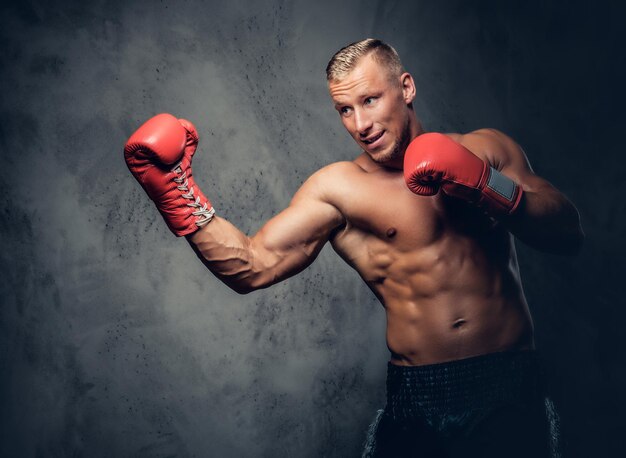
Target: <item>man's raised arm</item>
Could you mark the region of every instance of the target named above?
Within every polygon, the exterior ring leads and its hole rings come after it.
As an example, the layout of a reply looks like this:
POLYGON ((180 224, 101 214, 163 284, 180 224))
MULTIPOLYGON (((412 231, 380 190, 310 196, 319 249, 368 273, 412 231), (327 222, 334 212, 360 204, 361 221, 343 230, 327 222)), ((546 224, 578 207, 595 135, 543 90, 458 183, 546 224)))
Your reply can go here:
POLYGON ((321 179, 319 174, 308 179, 296 194, 287 208, 267 222, 255 236, 248 237, 227 221, 216 216, 212 222, 188 238, 191 245, 208 268, 225 283, 240 294, 269 286, 296 274, 311 264, 329 237, 332 231, 343 223, 343 217, 335 207, 323 201, 323 186, 319 183, 321 179))
POLYGON ((445 135, 437 133, 422 134, 412 141, 407 150, 404 163, 404 172, 407 185, 413 192, 422 195, 434 195, 441 189, 447 194, 463 199, 483 209, 488 215, 498 219, 518 238, 533 247, 544 251, 565 254, 573 254, 579 251, 584 237, 578 212, 566 196, 544 179, 534 174, 523 151, 511 138, 494 129, 482 129, 462 136, 458 142, 445 135))
POLYGON ((238 293, 245 293, 272 285, 301 271, 313 261, 334 230, 343 224, 343 217, 336 207, 325 200, 326 187, 322 171, 308 179, 291 201, 289 207, 266 223, 256 235, 248 237, 226 220, 215 215, 212 205, 196 185, 191 171, 191 160, 198 143, 198 135, 194 126, 189 121, 177 119, 171 115, 161 114, 152 118, 142 125, 129 139, 125 148, 125 157, 128 167, 158 208, 171 230, 178 236, 185 236, 203 263, 220 279, 238 293))
POLYGON ((523 189, 523 195, 518 209, 507 216, 503 217, 502 221, 515 236, 530 246, 543 251, 561 254, 575 254, 580 250, 584 237, 578 210, 568 198, 548 181, 534 173, 522 148, 512 139, 503 133, 494 129, 481 129, 465 136, 468 143, 485 152, 489 161, 494 163, 502 174, 510 178, 523 189))

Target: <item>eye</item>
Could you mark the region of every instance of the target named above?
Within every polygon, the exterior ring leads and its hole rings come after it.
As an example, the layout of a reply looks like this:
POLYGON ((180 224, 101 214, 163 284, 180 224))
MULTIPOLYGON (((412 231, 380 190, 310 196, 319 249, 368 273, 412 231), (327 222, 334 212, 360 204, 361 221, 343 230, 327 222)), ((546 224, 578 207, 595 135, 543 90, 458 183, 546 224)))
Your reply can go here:
POLYGON ((349 114, 350 112, 350 107, 345 106, 340 108, 338 110, 341 116, 345 116, 349 114))
POLYGON ((376 99, 376 97, 367 97, 364 101, 364 105, 370 105, 374 103, 376 99))

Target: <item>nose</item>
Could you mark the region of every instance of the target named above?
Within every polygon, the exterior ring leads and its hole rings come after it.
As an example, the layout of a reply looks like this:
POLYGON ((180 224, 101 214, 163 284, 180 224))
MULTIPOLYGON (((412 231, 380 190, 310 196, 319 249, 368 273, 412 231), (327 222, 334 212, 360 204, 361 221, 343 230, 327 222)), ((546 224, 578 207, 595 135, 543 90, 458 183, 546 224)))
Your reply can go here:
POLYGON ((354 113, 355 123, 355 129, 359 135, 365 137, 369 132, 372 126, 372 121, 370 117, 362 110, 355 109, 354 113))

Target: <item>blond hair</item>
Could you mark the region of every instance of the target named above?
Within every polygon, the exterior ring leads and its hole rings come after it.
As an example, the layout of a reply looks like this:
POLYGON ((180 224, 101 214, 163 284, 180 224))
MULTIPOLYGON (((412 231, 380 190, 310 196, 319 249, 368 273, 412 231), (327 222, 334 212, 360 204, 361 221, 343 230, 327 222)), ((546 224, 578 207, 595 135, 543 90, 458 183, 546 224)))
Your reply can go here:
POLYGON ((376 62, 388 70, 389 77, 393 79, 400 76, 405 71, 398 54, 394 48, 380 40, 371 38, 369 38, 349 44, 335 53, 329 62, 326 68, 327 81, 338 81, 342 79, 353 70, 360 60, 371 53, 376 62))

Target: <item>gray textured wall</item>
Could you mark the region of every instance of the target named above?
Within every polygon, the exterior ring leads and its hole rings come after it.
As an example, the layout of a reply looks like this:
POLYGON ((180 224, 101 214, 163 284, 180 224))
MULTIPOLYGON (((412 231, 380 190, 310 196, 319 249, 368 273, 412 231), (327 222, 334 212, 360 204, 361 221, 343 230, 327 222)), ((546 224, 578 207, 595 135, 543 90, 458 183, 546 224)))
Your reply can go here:
POLYGON ((550 2, 534 5, 524 2, 345 1, 189 2, 28 2, 0 6, 0 110, 2 274, 0 278, 0 455, 32 457, 190 456, 205 457, 356 457, 371 415, 383 403, 386 354, 383 311, 358 277, 327 248, 307 271, 273 288, 238 297, 206 271, 183 240, 174 238, 127 170, 121 155, 125 139, 145 119, 164 110, 195 121, 202 138, 194 165, 195 177, 221 214, 249 234, 285 206, 304 179, 326 163, 353 157, 357 152, 329 104, 323 72, 328 59, 340 46, 369 35, 385 39, 396 47, 418 83, 417 112, 429 130, 462 131, 491 125, 511 134, 523 145, 536 171, 558 186, 579 205, 588 237, 584 251, 576 258, 549 257, 518 244, 525 287, 536 321, 537 341, 553 368, 550 374, 570 456, 612 456, 623 450, 620 413, 626 406, 622 387, 626 382, 621 325, 626 317, 619 268, 624 256, 625 189, 623 147, 609 138, 625 124, 621 105, 624 55, 616 42, 623 12, 617 3, 550 2))

